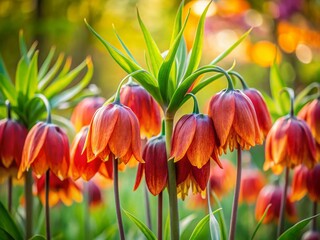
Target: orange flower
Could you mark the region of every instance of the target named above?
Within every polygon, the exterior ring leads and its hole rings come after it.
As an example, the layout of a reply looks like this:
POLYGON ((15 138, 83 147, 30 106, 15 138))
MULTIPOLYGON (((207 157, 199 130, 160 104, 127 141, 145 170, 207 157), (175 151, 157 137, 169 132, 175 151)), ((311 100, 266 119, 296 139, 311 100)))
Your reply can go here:
POLYGON ((121 88, 120 95, 121 103, 127 106, 134 112, 138 119, 140 124, 140 133, 142 138, 149 138, 157 135, 160 133, 161 125, 161 120, 160 107, 156 101, 152 97, 144 88, 137 84, 132 82, 125 85, 121 88))
POLYGON ((155 196, 162 192, 165 188, 167 184, 168 169, 167 168, 167 158, 165 141, 165 137, 161 135, 161 136, 151 138, 147 143, 143 151, 143 155, 142 156, 145 162, 144 164, 139 164, 134 191, 138 188, 142 178, 143 172, 145 172, 145 180, 148 188, 151 193, 155 196))
POLYGON ((31 167, 35 173, 38 177, 44 174, 49 169, 57 176, 61 179, 67 178, 68 174, 70 159, 69 149, 69 145, 67 136, 61 128, 54 124, 50 124, 42 122, 39 122, 30 130, 26 138, 25 144, 23 149, 22 160, 18 173, 18 178, 21 178, 22 174, 31 167))
POLYGON ((308 173, 308 168, 303 165, 300 165, 294 168, 291 192, 290 196, 290 200, 293 201, 298 201, 304 197, 307 193, 308 192, 306 184, 306 181, 308 173))
POLYGON ((318 98, 307 104, 302 108, 298 114, 298 117, 306 121, 316 142, 318 154, 318 161, 320 158, 320 98, 318 98))
POLYGON ((139 130, 139 123, 135 115, 130 108, 115 102, 105 105, 97 110, 91 122, 83 151, 86 149, 87 153, 88 162, 92 161, 98 157, 104 161, 107 161, 113 157, 118 158, 120 162, 128 163, 131 157, 140 162, 144 162, 141 156, 141 146, 139 130))
POLYGON ((257 169, 253 168, 242 169, 241 185, 240 188, 240 194, 239 201, 242 202, 246 202, 247 204, 251 204, 256 202, 257 197, 260 191, 263 187, 264 186, 266 181, 264 177, 261 172, 257 169))
POLYGON ((320 200, 320 178, 320 164, 318 164, 312 169, 308 170, 307 178, 306 179, 306 184, 309 196, 312 201, 316 201, 319 202, 320 200))
POLYGON ((88 181, 98 172, 102 163, 101 159, 97 158, 88 163, 87 160, 86 149, 82 154, 82 150, 84 145, 88 130, 88 127, 83 127, 77 135, 76 135, 71 147, 70 162, 70 170, 69 168, 70 173, 69 175, 71 176, 73 180, 76 180, 81 177, 85 180, 88 181))
POLYGON ((266 104, 260 92, 257 90, 253 88, 248 88, 243 90, 243 93, 250 99, 253 104, 256 114, 259 126, 260 129, 264 136, 265 138, 269 131, 272 126, 272 122, 270 114, 266 104))
POLYGON ((71 116, 71 121, 75 127, 76 131, 76 132, 80 131, 82 127, 89 125, 94 114, 97 109, 101 107, 104 103, 105 99, 101 97, 91 97, 83 99, 76 107, 75 107, 71 116))
POLYGON ((191 165, 189 160, 188 160, 186 156, 176 163, 176 176, 177 192, 178 196, 182 198, 183 201, 188 194, 188 192, 190 187, 190 185, 192 190, 193 194, 200 193, 203 195, 205 192, 206 186, 209 178, 210 172, 210 163, 209 161, 201 168, 200 169, 191 165))
POLYGON ((15 177, 18 169, 20 165, 21 161, 23 146, 27 135, 27 131, 25 127, 17 122, 10 119, 0 120, 0 165, 1 177, 10 175, 15 177))
MULTIPOLYGON (((59 201, 63 202, 67 206, 71 205, 73 201, 80 202, 82 201, 82 195, 80 187, 74 182, 69 178, 65 178, 67 179, 61 181, 57 176, 51 172, 50 171, 49 192, 49 206, 52 207, 56 205, 59 201)), ((43 175, 40 179, 35 178, 36 193, 39 197, 43 205, 45 204, 45 175, 43 175)))
POLYGON ((210 159, 214 159, 219 166, 222 167, 220 161, 218 157, 218 153, 216 145, 216 136, 214 127, 211 120, 206 114, 192 114, 184 115, 176 124, 172 137, 172 143, 171 154, 170 159, 174 159, 174 162, 178 162, 184 158, 189 161, 191 165, 196 167, 200 169, 201 168, 208 163, 210 159))
POLYGON ((220 147, 219 151, 221 155, 222 151, 226 153, 228 146, 231 152, 236 148, 237 150, 239 145, 241 149, 249 150, 253 146, 257 144, 261 144, 263 141, 254 107, 250 99, 245 94, 238 90, 223 90, 210 99, 208 113, 212 120, 220 143, 220 147))
MULTIPOLYGON (((264 224, 268 223, 272 221, 277 222, 279 218, 280 212, 281 201, 283 194, 283 188, 279 186, 272 185, 268 185, 264 187, 263 187, 260 192, 257 199, 255 213, 256 220, 259 221, 261 218, 265 210, 269 204, 272 204, 267 213, 263 221, 264 224)), ((295 220, 296 216, 296 211, 294 205, 291 201, 290 202, 288 197, 287 196, 286 203, 286 211, 285 211, 289 220, 295 220)))
POLYGON ((292 168, 303 163, 309 168, 313 167, 316 161, 316 151, 315 142, 313 138, 309 128, 305 122, 294 117, 282 117, 277 120, 271 129, 266 138, 264 171, 271 168, 275 174, 280 174, 285 167, 290 167, 292 168))

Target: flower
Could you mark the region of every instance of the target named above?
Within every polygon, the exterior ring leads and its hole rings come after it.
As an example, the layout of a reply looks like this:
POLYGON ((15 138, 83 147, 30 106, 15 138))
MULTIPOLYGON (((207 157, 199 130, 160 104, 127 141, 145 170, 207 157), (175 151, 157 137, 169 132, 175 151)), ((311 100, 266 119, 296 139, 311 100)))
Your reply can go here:
POLYGON ((294 117, 280 117, 275 123, 272 127, 266 138, 265 155, 265 162, 263 167, 265 171, 272 167, 272 171, 276 174, 280 174, 285 167, 290 167, 292 168, 303 163, 309 168, 313 167, 316 161, 316 151, 315 142, 312 136, 311 132, 309 128, 305 122, 294 117))
MULTIPOLYGON (((73 201, 80 202, 82 201, 82 195, 80 187, 74 182, 69 178, 67 178, 63 180, 61 180, 50 171, 49 190, 49 206, 52 207, 56 205, 59 201, 63 202, 67 206, 71 205, 73 201)), ((43 205, 45 204, 45 175, 39 178, 40 179, 35 178, 36 193, 39 197, 43 205)))
POLYGON ((307 176, 306 180, 306 184, 309 196, 312 201, 316 201, 319 202, 320 200, 320 189, 319 185, 320 181, 320 164, 317 164, 314 168, 309 170, 307 176))
POLYGON ((243 93, 250 99, 253 104, 256 114, 259 126, 260 129, 264 136, 265 138, 268 133, 270 129, 272 126, 272 122, 270 114, 266 104, 263 98, 263 97, 259 91, 253 88, 248 88, 243 90, 243 93))
POLYGON ((211 120, 206 114, 191 114, 185 115, 176 123, 172 137, 172 146, 171 150, 170 159, 174 159, 174 163, 185 159, 190 162, 191 165, 196 167, 200 169, 207 164, 210 159, 214 159, 221 168, 222 166, 218 157, 218 153, 216 145, 216 136, 214 127, 211 120))
POLYGON ((266 182, 265 178, 259 170, 254 168, 247 168, 242 170, 242 175, 241 179, 240 192, 239 201, 242 202, 249 204, 255 203, 258 195, 261 189, 262 189, 266 182))
POLYGON ((228 146, 231 152, 232 151, 239 148, 248 150, 253 146, 257 144, 261 144, 263 141, 254 107, 250 99, 243 93, 239 90, 223 90, 212 97, 209 103, 208 114, 212 119, 219 141, 219 149, 220 155, 223 151, 226 153, 228 146))
POLYGON ((298 201, 304 197, 307 193, 308 192, 306 184, 306 181, 308 173, 308 168, 302 164, 294 168, 292 182, 292 186, 291 190, 290 199, 292 201, 298 201))
POLYGON ((27 135, 27 129, 21 124, 13 120, 9 119, 4 119, 0 121, 0 164, 1 178, 8 175, 12 176, 16 176, 19 167, 21 162, 23 146, 27 135))
POLYGON ((89 181, 88 184, 88 189, 89 201, 89 205, 92 207, 98 206, 103 203, 102 194, 100 189, 96 183, 94 182, 96 181, 89 181))
POLYGON ((320 232, 314 231, 315 230, 310 230, 306 232, 305 232, 302 237, 301 240, 319 240, 320 238, 320 232))
POLYGON ((80 131, 82 127, 89 125, 94 114, 97 109, 101 107, 104 103, 105 99, 101 97, 88 97, 79 102, 77 106, 75 107, 71 116, 71 121, 75 127, 77 133, 78 132, 80 131))
POLYGON ((161 135, 151 138, 146 144, 142 156, 145 162, 146 163, 139 164, 134 191, 138 188, 142 178, 143 172, 145 172, 145 180, 148 188, 151 193, 155 196, 162 192, 165 188, 167 184, 168 171, 167 166, 167 157, 166 150, 165 137, 161 135))
POLYGON ((82 153, 83 148, 87 134, 88 130, 88 127, 83 127, 80 131, 75 137, 73 142, 71 146, 70 161, 70 170, 69 168, 70 173, 69 175, 71 176, 73 180, 76 180, 81 177, 85 180, 88 181, 98 172, 102 163, 103 163, 100 158, 97 158, 91 161, 92 162, 87 162, 87 157, 86 150, 82 153))
POLYGON ((39 122, 31 128, 26 138, 23 150, 21 164, 18 173, 18 178, 21 178, 23 172, 28 170, 31 166, 35 174, 39 177, 44 174, 49 169, 57 176, 61 179, 64 179, 68 177, 69 164, 70 162, 69 145, 67 136, 61 128, 54 124, 39 122))
MULTIPOLYGON (((257 222, 261 219, 263 215, 265 210, 270 203, 271 205, 263 221, 265 224, 270 222, 273 221, 277 222, 279 218, 280 212, 281 201, 283 194, 283 188, 279 186, 273 185, 268 185, 264 187, 263 187, 260 192, 257 198, 256 204, 255 215, 257 222)), ((289 219, 290 220, 294 220, 296 217, 296 212, 295 208, 293 204, 289 199, 287 196, 286 203, 286 207, 285 211, 289 219)))
POLYGON ((109 161, 113 156, 126 164, 127 164, 132 157, 139 162, 144 162, 141 156, 141 146, 139 130, 139 122, 131 109, 119 103, 115 102, 103 106, 96 111, 90 124, 88 133, 83 151, 86 149, 87 153, 88 162, 92 161, 98 157, 104 161, 109 161))
POLYGON ((134 113, 137 117, 139 121, 140 125, 140 133, 142 138, 149 138, 157 135, 160 133, 161 125, 161 120, 160 107, 156 101, 152 97, 144 88, 137 84, 131 82, 121 87, 120 95, 121 103, 129 107, 134 113))

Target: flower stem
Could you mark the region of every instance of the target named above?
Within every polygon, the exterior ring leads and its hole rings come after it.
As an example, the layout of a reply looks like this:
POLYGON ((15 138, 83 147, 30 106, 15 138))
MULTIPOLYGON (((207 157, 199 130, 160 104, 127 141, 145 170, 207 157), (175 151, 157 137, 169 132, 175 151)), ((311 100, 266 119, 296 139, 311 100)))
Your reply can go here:
POLYGON ((12 179, 11 175, 8 179, 8 212, 11 213, 12 207, 12 179))
POLYGON ((146 207, 146 211, 147 225, 150 230, 152 230, 151 214, 150 207, 149 193, 147 187, 145 183, 144 189, 145 201, 146 207))
POLYGON ((284 185, 282 197, 281 202, 280 214, 279 219, 277 235, 279 237, 283 231, 284 229, 284 216, 286 205, 287 192, 289 176, 289 169, 290 168, 286 167, 285 172, 285 185, 284 185))
POLYGON ((50 172, 48 169, 45 176, 45 207, 46 225, 46 234, 47 240, 49 240, 51 239, 50 226, 50 212, 49 201, 49 197, 50 179, 50 172))
POLYGON ((112 157, 113 162, 114 180, 114 195, 115 199, 116 211, 117 218, 119 231, 120 237, 121 240, 124 240, 125 238, 123 225, 121 213, 121 209, 120 202, 119 194, 118 177, 118 161, 113 155, 112 157))
POLYGON ((32 171, 27 171, 25 175, 25 192, 26 210, 25 208, 26 214, 26 219, 25 223, 26 233, 26 239, 28 239, 32 237, 33 219, 33 202, 32 183, 33 185, 32 171))
POLYGON ((238 145, 237 158, 237 173, 235 190, 233 204, 232 208, 231 219, 229 235, 229 240, 234 240, 235 236, 236 224, 237 216, 238 204, 239 196, 241 181, 241 161, 242 163, 241 149, 240 145, 238 145))
POLYGON ((84 182, 84 236, 85 238, 83 239, 90 239, 90 225, 89 227, 90 222, 90 218, 89 207, 90 203, 89 196, 90 195, 89 190, 89 182, 84 182))
POLYGON ((161 191, 158 196, 158 240, 162 240, 162 216, 163 210, 162 212, 163 204, 163 198, 162 193, 163 195, 162 191, 161 191))
POLYGON ((249 89, 249 88, 243 77, 237 72, 234 71, 230 71, 229 74, 230 75, 236 76, 240 81, 243 89, 245 89, 243 90, 249 89))
MULTIPOLYGON (((315 216, 312 220, 311 230, 313 231, 317 231, 317 219, 315 216)), ((312 216, 318 215, 317 214, 317 201, 314 201, 313 203, 313 207, 312 212, 313 212, 312 216)))
MULTIPOLYGON (((169 202, 170 218, 170 222, 171 240, 175 240, 179 239, 179 222, 178 203, 177 199, 176 180, 175 165, 173 160, 169 160, 171 161, 168 161, 168 186, 169 202)), ((173 117, 166 117, 165 122, 166 147, 166 148, 168 159, 171 151, 171 140, 173 128, 173 117)))

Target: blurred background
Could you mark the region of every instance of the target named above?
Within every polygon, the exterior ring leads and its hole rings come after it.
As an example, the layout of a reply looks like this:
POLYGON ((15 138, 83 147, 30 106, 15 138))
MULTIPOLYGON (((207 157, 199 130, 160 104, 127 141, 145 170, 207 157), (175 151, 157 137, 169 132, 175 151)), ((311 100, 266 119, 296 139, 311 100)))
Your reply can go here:
MULTIPOLYGON (((175 13, 181 2, 177 0, 12 0, 0 0, 0 52, 10 75, 14 79, 16 66, 20 58, 18 39, 19 31, 22 29, 29 47, 36 40, 40 51, 40 62, 44 60, 52 46, 56 46, 56 53, 62 52, 73 59, 73 66, 79 65, 88 55, 92 56, 95 69, 92 82, 100 88, 102 97, 109 98, 114 92, 119 82, 126 74, 112 59, 99 41, 89 32, 84 23, 84 18, 100 34, 116 47, 121 48, 113 31, 113 25, 140 64, 146 67, 144 55, 146 48, 136 15, 136 9, 139 9, 141 17, 153 36, 161 51, 166 51, 169 45, 175 13)), ((266 1, 244 0, 221 0, 212 2, 208 12, 205 27, 205 39, 202 62, 208 63, 231 45, 248 29, 254 28, 248 38, 220 63, 221 67, 229 68, 235 59, 236 63, 235 70, 242 74, 249 85, 267 93, 271 92, 269 86, 270 65, 276 60, 280 67, 280 73, 287 85, 298 92, 312 82, 320 82, 320 0, 274 0, 266 1)), ((82 227, 75 221, 70 221, 70 217, 83 221, 82 206, 76 203, 71 209, 61 205, 59 211, 53 211, 53 223, 60 227, 55 228, 54 233, 59 236, 61 228, 67 228, 60 239, 82 239, 82 227), (65 210, 70 212, 69 217, 63 218, 58 215, 65 210)), ((103 239, 113 238, 117 232, 112 196, 108 195, 103 206, 104 210, 99 209, 92 212, 91 220, 92 234, 103 239), (105 229, 106 224, 110 226, 108 234, 105 229), (111 207, 110 213, 104 209, 111 207)), ((136 170, 128 169, 123 182, 122 198, 126 209, 143 220, 144 214, 137 205, 143 196, 143 189, 139 189, 137 193, 131 193, 136 170)), ((185 1, 185 15, 189 8, 191 12, 185 33, 185 37, 188 47, 192 44, 198 20, 208 1, 185 1)), ((243 239, 247 239, 254 225, 253 206, 240 206, 238 231, 244 232, 243 239)), ((208 87, 197 96, 203 110, 211 96, 216 92, 226 87, 226 81, 221 79, 208 87)), ((253 160, 260 169, 264 160, 263 146, 251 150, 253 160)), ((228 223, 233 192, 229 192, 223 201, 223 206, 228 223)), ((187 204, 181 204, 181 218, 189 216, 195 210, 187 204)), ((267 232, 275 231, 275 224, 264 228, 258 239, 268 239, 267 232)), ((125 222, 134 229, 131 236, 137 239, 138 233, 133 223, 125 222)), ((187 105, 180 111, 186 113, 192 106, 187 105)), ((157 200, 151 197, 154 212, 157 200)), ((205 213, 198 213, 196 217, 199 221, 205 213)), ((233 154, 224 157, 234 160, 233 154)), ((16 199, 14 204, 18 205, 20 200, 16 199)))

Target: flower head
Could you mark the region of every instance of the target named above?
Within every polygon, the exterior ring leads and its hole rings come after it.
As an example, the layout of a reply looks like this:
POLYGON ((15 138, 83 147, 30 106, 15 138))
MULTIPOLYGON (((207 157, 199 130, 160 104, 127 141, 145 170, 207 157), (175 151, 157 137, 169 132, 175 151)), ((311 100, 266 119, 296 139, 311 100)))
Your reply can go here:
POLYGON ((317 164, 314 168, 309 170, 307 176, 306 180, 306 184, 309 196, 312 201, 315 201, 320 202, 320 164, 317 164))
POLYGON ((102 193, 99 187, 95 182, 96 181, 90 181, 89 180, 88 185, 89 204, 93 207, 98 206, 103 203, 102 193))
POLYGON ((256 114, 254 107, 250 99, 245 94, 238 90, 222 90, 210 99, 208 113, 212 120, 219 140, 220 154, 223 150, 226 153, 228 146, 231 152, 232 151, 239 146, 242 149, 248 150, 251 147, 257 144, 261 144, 263 140, 256 114))
POLYGON ((27 170, 31 167, 36 175, 40 176, 47 172, 46 171, 50 169, 53 173, 61 179, 64 179, 68 177, 69 164, 70 162, 69 145, 67 136, 61 128, 54 124, 40 122, 33 126, 27 135, 23 150, 22 159, 18 174, 18 178, 22 177, 23 172, 27 170))
POLYGON ((170 158, 177 162, 185 159, 190 162, 191 165, 196 167, 200 169, 201 168, 208 163, 210 159, 214 159, 221 168, 222 166, 218 157, 218 154, 216 142, 216 136, 213 124, 211 119, 207 115, 201 114, 189 114, 183 116, 177 123, 174 129, 172 137, 172 145, 170 158))
POLYGON ((161 136, 151 138, 147 143, 143 151, 143 155, 142 156, 145 162, 146 163, 139 164, 136 181, 134 188, 135 190, 139 185, 144 171, 145 173, 145 180, 148 188, 151 193, 156 196, 164 190, 167 184, 167 178, 168 174, 167 165, 167 158, 165 141, 165 137, 161 135, 161 136))
POLYGON ((86 149, 88 161, 92 161, 98 157, 104 161, 108 161, 111 156, 119 159, 120 162, 128 163, 131 157, 140 162, 144 162, 141 156, 141 146, 139 130, 139 123, 136 117, 130 108, 115 102, 105 105, 97 110, 91 122, 83 151, 86 149))
MULTIPOLYGON (((255 214, 257 221, 259 221, 263 215, 265 210, 270 203, 271 205, 263 221, 263 223, 268 223, 272 221, 273 221, 277 222, 279 218, 280 212, 281 201, 283 194, 283 188, 279 186, 273 185, 268 185, 264 187, 263 187, 260 192, 257 198, 256 205, 255 214)), ((295 208, 293 204, 289 199, 287 196, 286 203, 286 207, 285 211, 288 217, 288 218, 292 220, 296 218, 296 212, 295 208)))
POLYGON ((80 131, 75 137, 71 147, 70 160, 70 170, 69 168, 70 173, 69 175, 71 176, 73 180, 76 180, 81 177, 85 180, 87 181, 91 179, 99 170, 102 163, 101 159, 97 158, 91 161, 92 162, 87 162, 87 157, 86 150, 82 153, 83 148, 87 134, 88 130, 88 127, 83 127, 80 131))
MULTIPOLYGON (((54 206, 61 201, 62 202, 67 206, 71 205, 73 201, 80 202, 82 201, 82 197, 81 188, 74 182, 69 178, 67 178, 63 180, 61 180, 51 172, 50 171, 49 190, 49 206, 52 207, 54 206)), ((35 178, 36 193, 39 197, 43 205, 45 204, 45 175, 43 175, 40 179, 35 178)))
POLYGON ((272 168, 273 172, 277 174, 281 173, 285 167, 290 167, 292 168, 303 163, 309 168, 313 167, 316 161, 316 151, 315 142, 312 136, 309 128, 305 122, 294 117, 282 117, 277 120, 271 129, 266 138, 264 170, 269 170, 267 169, 272 168))
POLYGON ((290 198, 291 201, 298 201, 304 197, 307 193, 308 192, 306 183, 307 179, 308 172, 308 168, 302 164, 294 168, 293 174, 291 191, 290 198))
POLYGON ((104 103, 105 99, 101 97, 89 97, 84 99, 75 107, 71 116, 71 121, 75 127, 77 133, 78 132, 80 131, 82 127, 89 125, 94 114, 97 109, 101 107, 104 103))
POLYGON ((132 110, 139 120, 141 137, 149 138, 157 135, 160 133, 161 125, 161 120, 160 107, 156 101, 152 97, 144 88, 137 84, 132 82, 125 85, 121 88, 120 95, 121 103, 127 106, 132 110))

